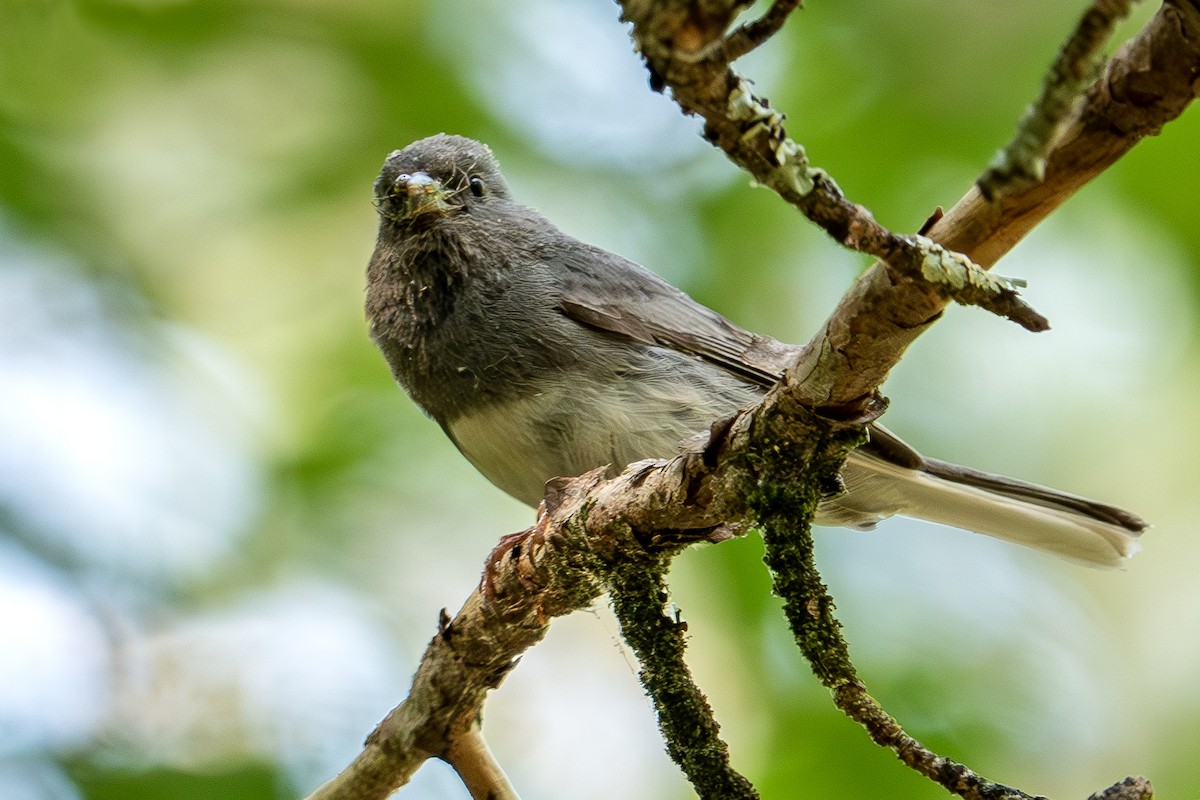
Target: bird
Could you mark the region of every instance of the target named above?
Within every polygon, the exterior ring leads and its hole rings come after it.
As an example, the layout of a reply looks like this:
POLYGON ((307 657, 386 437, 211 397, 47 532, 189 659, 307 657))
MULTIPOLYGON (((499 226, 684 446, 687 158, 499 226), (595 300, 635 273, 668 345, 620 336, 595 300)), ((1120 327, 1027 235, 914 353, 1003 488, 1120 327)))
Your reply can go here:
MULTIPOLYGON (((566 234, 535 209, 516 202, 489 147, 470 138, 442 133, 416 141, 388 155, 373 188, 379 223, 376 245, 368 266, 365 306, 370 335, 398 382, 480 473, 511 497, 536 508, 550 478, 579 475, 605 465, 612 474, 635 461, 676 456, 681 442, 709 431, 711 424, 757 402, 782 376, 801 348, 745 330, 634 262, 566 234)), ((842 489, 821 501, 814 522, 868 531, 893 514, 914 517, 1024 545, 1091 566, 1120 567, 1138 550, 1146 521, 1127 510, 1057 490, 926 457, 878 423, 869 425, 867 442, 850 453, 841 470, 842 489)))

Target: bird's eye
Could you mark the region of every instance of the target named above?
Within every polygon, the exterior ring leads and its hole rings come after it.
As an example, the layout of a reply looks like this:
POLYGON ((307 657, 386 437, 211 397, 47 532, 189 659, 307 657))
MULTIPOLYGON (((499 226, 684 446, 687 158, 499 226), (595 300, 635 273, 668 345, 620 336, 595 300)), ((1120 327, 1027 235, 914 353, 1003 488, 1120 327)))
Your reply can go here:
POLYGON ((472 194, 476 197, 483 197, 485 190, 485 185, 482 179, 477 176, 472 176, 469 180, 469 187, 472 194))

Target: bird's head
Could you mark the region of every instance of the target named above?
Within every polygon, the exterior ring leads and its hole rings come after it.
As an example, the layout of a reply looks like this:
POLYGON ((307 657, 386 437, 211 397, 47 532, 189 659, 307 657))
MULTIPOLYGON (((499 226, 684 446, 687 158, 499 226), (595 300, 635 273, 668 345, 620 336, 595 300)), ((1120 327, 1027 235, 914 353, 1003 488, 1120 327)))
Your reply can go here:
POLYGON ((495 198, 508 199, 509 191, 500 173, 495 159, 487 146, 468 138, 454 135, 439 134, 415 142, 400 150, 392 152, 387 158, 374 188, 375 203, 382 217, 400 225, 429 224, 439 219, 466 212, 495 198))

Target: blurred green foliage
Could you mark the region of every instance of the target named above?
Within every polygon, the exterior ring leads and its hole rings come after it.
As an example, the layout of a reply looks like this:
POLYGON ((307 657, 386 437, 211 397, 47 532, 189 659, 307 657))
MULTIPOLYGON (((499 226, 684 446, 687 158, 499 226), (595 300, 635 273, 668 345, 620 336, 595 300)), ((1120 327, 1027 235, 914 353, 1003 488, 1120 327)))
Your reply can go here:
MULTIPOLYGON (((652 95, 611 4, 590 0, 319 2, 308 0, 0 0, 0 295, 29 312, 0 345, 0 583, 9 620, 59 620, 23 631, 0 673, 0 771, 26 798, 280 797, 301 795, 351 757, 370 726, 398 701, 439 611, 467 597, 490 543, 531 516, 480 479, 397 389, 364 333, 361 277, 375 237, 370 185, 387 152, 441 129, 490 142, 518 195, 575 234, 638 259, 745 326, 798 342, 810 336, 864 261, 840 251, 706 146, 666 98, 652 95), (81 701, 58 682, 57 663, 75 663, 98 686, 81 701)), ((1199 116, 1191 112, 1101 178, 1000 269, 1031 279, 1030 297, 1067 333, 1037 343, 973 311, 953 310, 897 373, 889 422, 927 450, 1133 505, 1158 525, 1129 575, 1090 574, 959 535, 896 521, 872 537, 822 531, 820 551, 866 680, 915 735, 1001 781, 1060 796, 1082 796, 1130 772, 1147 771, 1167 797, 1196 791, 1200 601, 1194 588, 1193 406, 1199 116)), ((815 162, 889 227, 913 231, 937 205, 952 205, 1004 141, 1080 8, 1068 3, 872 3, 858 0, 799 11, 782 36, 740 65, 780 110, 815 162)), ((674 571, 675 598, 690 621, 697 674, 712 698, 736 759, 767 796, 941 797, 836 713, 791 646, 753 537, 685 554, 674 571)), ((488 738, 530 797, 688 797, 688 789, 659 751, 650 714, 603 613, 561 623, 495 696, 488 714, 488 738)), ((407 796, 465 797, 453 778, 431 764, 407 796)))

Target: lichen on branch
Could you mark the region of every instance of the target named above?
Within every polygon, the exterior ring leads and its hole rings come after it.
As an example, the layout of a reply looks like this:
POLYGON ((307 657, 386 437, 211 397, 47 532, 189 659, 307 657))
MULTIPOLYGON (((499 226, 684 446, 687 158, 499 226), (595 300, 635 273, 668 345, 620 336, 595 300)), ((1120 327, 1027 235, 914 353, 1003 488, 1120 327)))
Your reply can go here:
MULTIPOLYGON (((486 579, 453 619, 442 619, 421 663, 408 698, 388 715, 345 771, 310 796, 324 800, 382 800, 406 782, 421 762, 432 757, 455 759, 456 741, 475 733, 487 694, 500 683, 522 653, 541 639, 552 618, 590 605, 630 553, 645 551, 666 558, 691 542, 716 541, 757 524, 763 531, 777 590, 786 599, 796 638, 839 707, 905 763, 966 798, 1026 798, 924 748, 872 699, 854 672, 829 599, 814 565, 807 530, 814 504, 829 486, 857 428, 882 410, 878 388, 912 341, 938 318, 949 299, 936 283, 976 283, 977 270, 940 253, 924 280, 896 280, 896 267, 873 267, 851 288, 777 388, 761 404, 716 429, 706 449, 664 462, 640 462, 609 481, 599 472, 554 482, 533 528, 507 539, 489 559, 486 579), (768 456, 788 452, 786 468, 768 456)), ((809 165, 802 148, 783 133, 783 117, 751 94, 729 68, 729 62, 765 42, 799 4, 796 0, 777 0, 760 19, 726 32, 747 3, 728 0, 618 0, 657 88, 670 90, 685 112, 704 116, 706 136, 759 181, 770 186, 837 239, 896 256, 897 239, 844 197, 827 175, 809 165), (729 112, 735 89, 742 92, 736 113, 729 112)), ((1055 138, 1046 156, 1045 181, 1005 191, 992 203, 974 188, 926 232, 930 240, 982 267, 990 267, 1038 222, 1137 143, 1179 115, 1200 91, 1200 7, 1188 0, 1168 0, 1141 33, 1119 51, 1055 138)), ((1089 800, 1149 800, 1153 791, 1145 778, 1129 778, 1094 795, 1089 800)), ((933 249, 913 240, 899 243, 919 270, 933 249)))

